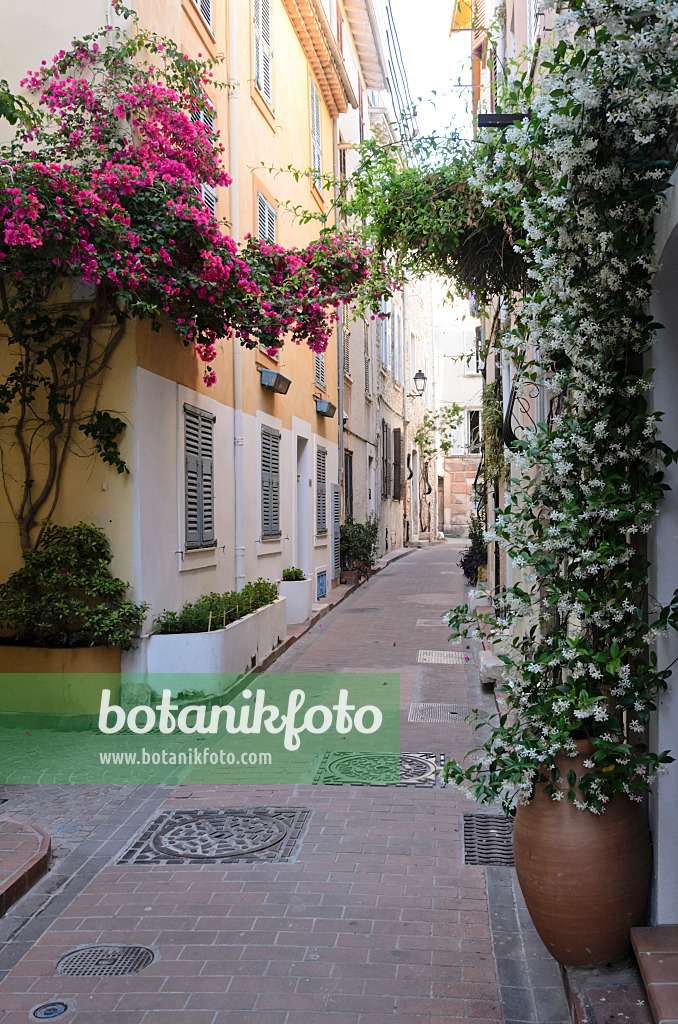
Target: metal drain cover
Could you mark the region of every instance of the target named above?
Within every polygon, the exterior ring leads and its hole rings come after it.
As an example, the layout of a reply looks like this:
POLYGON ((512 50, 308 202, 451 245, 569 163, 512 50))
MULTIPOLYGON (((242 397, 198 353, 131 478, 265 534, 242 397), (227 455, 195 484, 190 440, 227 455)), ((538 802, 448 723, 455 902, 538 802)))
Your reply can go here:
POLYGON ((416 623, 416 628, 427 627, 440 627, 444 626, 449 628, 449 624, 443 620, 442 616, 441 618, 437 619, 418 619, 416 623))
POLYGON ((495 814, 463 814, 462 819, 464 861, 465 865, 487 865, 510 866, 514 865, 512 840, 513 832, 513 821, 495 814))
POLYGON ((245 807, 247 808, 183 809, 165 811, 155 818, 123 854, 117 863, 167 864, 230 863, 236 861, 283 861, 289 859, 301 835, 310 812, 307 808, 283 808, 245 807))
POLYGON ((431 753, 415 753, 328 751, 324 755, 313 782, 334 785, 413 785, 435 787, 441 780, 443 767, 447 760, 446 755, 431 753), (399 777, 400 782, 393 781, 399 777))
MULTIPOLYGON (((470 706, 444 703, 413 703, 409 705, 408 722, 451 722, 455 724, 471 715, 474 709, 470 706)), ((483 711, 478 711, 479 718, 488 718, 487 713, 483 711)))
POLYGON ((55 1001, 42 1004, 34 1008, 30 1013, 31 1018, 37 1020, 50 1020, 60 1016, 67 1012, 70 1009, 67 1003, 60 1001, 55 1001))
POLYGON ((97 944, 87 946, 68 952, 59 959, 56 966, 56 973, 61 975, 78 976, 116 976, 136 974, 154 962, 156 955, 152 949, 143 946, 122 944, 97 944))
POLYGON ((418 663, 439 664, 463 664, 470 659, 468 655, 464 655, 461 651, 441 650, 419 650, 417 657, 418 663))

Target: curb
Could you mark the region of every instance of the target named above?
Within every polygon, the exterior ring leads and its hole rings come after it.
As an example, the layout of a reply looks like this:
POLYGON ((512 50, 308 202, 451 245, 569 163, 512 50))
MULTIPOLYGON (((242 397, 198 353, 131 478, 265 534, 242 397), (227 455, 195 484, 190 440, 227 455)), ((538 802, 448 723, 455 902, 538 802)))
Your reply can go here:
POLYGON ((51 851, 51 840, 48 834, 35 825, 10 816, 0 817, 0 835, 4 823, 8 822, 20 826, 19 831, 32 833, 37 841, 37 851, 5 879, 0 884, 0 918, 15 903, 47 872, 51 851))

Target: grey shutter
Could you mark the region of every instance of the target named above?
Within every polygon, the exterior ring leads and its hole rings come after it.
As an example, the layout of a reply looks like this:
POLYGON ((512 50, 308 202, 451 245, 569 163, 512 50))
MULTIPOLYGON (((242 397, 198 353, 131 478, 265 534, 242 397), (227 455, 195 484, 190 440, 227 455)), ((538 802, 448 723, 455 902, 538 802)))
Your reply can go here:
POLYGON ((401 500, 401 429, 397 428, 393 430, 393 470, 394 474, 393 481, 393 496, 394 500, 401 500))
POLYGON ((327 533, 326 485, 326 461, 327 453, 325 449, 318 447, 316 454, 316 534, 327 533))
POLYGON ((331 483, 332 532, 332 579, 339 578, 341 569, 340 564, 340 527, 341 509, 340 492, 337 484, 331 483))
POLYGON ((386 490, 386 494, 387 498, 391 494, 392 476, 392 428, 387 424, 386 431, 386 469, 387 473, 386 490))
POLYGON ((195 3, 203 17, 209 26, 212 27, 212 5, 211 0, 195 0, 195 3))
POLYGON ((262 425, 261 442, 261 497, 262 519, 262 537, 275 537, 280 535, 280 432, 262 425))
POLYGON ((315 353, 315 383, 324 389, 325 387, 325 353, 315 353))
POLYGON ((206 546, 214 543, 215 535, 214 500, 214 419, 201 415, 199 419, 200 431, 201 499, 201 518, 202 522, 201 543, 206 546))
POLYGON ((199 416, 187 408, 184 412, 185 487, 185 538, 187 546, 200 546, 200 514, 199 510, 200 496, 200 437, 199 416))
POLYGON ((381 495, 383 500, 388 497, 388 484, 387 455, 388 447, 387 434, 388 428, 384 419, 382 419, 381 428, 381 495))

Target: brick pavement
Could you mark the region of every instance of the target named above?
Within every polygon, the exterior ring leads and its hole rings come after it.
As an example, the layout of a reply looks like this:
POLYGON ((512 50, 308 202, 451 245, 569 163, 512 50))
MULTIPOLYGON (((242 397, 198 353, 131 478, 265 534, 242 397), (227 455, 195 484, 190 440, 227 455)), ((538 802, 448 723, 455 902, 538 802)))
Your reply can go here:
MULTIPOLYGON (((61 1019, 71 1024, 146 1024, 168 1020, 183 1024, 312 1024, 321 1016, 332 1024, 438 1024, 466 1020, 481 1024, 521 1021, 559 1024, 568 1020, 553 963, 534 936, 524 941, 513 889, 501 871, 462 864, 459 815, 474 808, 455 790, 439 786, 192 786, 147 794, 130 821, 104 832, 97 853, 103 864, 72 899, 67 893, 48 927, 35 920, 26 926, 25 953, 0 985, 0 1024, 19 1024, 40 1003, 61 999, 69 1008, 61 1019), (159 811, 186 808, 308 808, 311 812, 294 856, 289 861, 154 865, 118 864, 119 854, 139 828, 159 811), (137 974, 123 977, 76 977, 55 975, 55 961, 71 949, 91 943, 136 942, 153 948, 158 959, 137 974), (500 991, 514 994, 509 1016, 500 1005, 500 991), (499 948, 503 969, 498 983, 494 955, 499 948), (533 989, 541 998, 524 998, 533 989)), ((407 723, 409 700, 467 704, 477 673, 473 645, 461 648, 470 661, 445 666, 417 663, 419 649, 448 650, 445 625, 416 625, 418 620, 433 620, 463 598, 462 577, 455 569, 459 543, 421 550, 380 573, 330 613, 279 659, 275 671, 399 670, 402 682, 402 750, 461 755, 471 745, 472 731, 466 723, 407 723)), ((472 702, 490 704, 490 697, 473 690, 472 702)))

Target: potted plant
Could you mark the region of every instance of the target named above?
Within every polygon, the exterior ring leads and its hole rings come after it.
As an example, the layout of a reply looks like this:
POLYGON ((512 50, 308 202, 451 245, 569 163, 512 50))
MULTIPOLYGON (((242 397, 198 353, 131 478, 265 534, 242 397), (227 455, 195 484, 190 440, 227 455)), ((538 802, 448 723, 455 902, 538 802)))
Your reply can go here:
POLYGON ((468 583, 475 587, 481 575, 481 570, 487 567, 487 545, 484 539, 484 523, 479 515, 471 515, 469 519, 469 535, 470 545, 462 553, 461 558, 458 564, 462 569, 468 583))
POLYGON ((36 547, 23 553, 24 566, 12 574, 0 588, 0 622, 2 629, 2 657, 5 674, 0 701, 0 711, 14 713, 90 714, 98 712, 101 687, 106 686, 117 694, 120 684, 121 652, 130 649, 148 607, 126 600, 128 584, 112 575, 109 567, 112 557, 108 538, 99 527, 82 522, 70 528, 47 522, 36 547))
POLYGON ((365 523, 359 523, 354 521, 353 517, 348 516, 345 523, 340 526, 340 544, 342 568, 341 581, 345 583, 357 583, 362 575, 368 575, 375 563, 378 538, 378 521, 375 516, 368 517, 365 523))
POLYGON ((289 626, 304 622, 310 617, 312 602, 312 580, 306 576, 303 570, 295 567, 291 567, 283 570, 282 579, 279 585, 279 595, 285 598, 286 621, 289 626))

